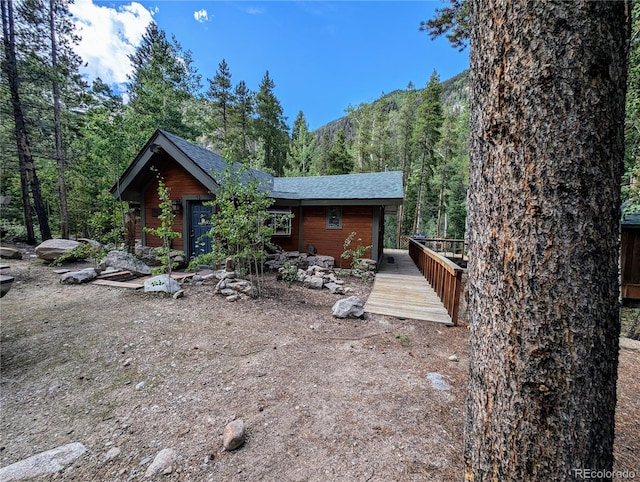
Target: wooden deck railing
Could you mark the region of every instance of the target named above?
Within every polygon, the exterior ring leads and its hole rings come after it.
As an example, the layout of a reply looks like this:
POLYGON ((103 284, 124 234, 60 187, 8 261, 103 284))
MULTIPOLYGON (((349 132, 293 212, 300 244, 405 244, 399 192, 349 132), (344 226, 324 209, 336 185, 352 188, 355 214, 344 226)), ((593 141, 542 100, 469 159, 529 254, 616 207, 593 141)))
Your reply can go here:
POLYGON ((434 251, 440 253, 446 253, 447 256, 457 258, 467 259, 467 247, 464 239, 436 238, 427 238, 419 237, 401 236, 400 243, 400 249, 408 249, 409 241, 413 239, 421 244, 434 251))
POLYGON ((410 256, 418 268, 430 284, 441 300, 450 316, 453 323, 457 324, 460 303, 460 299, 462 283, 462 275, 464 270, 448 259, 438 254, 415 240, 411 239, 408 247, 410 256))

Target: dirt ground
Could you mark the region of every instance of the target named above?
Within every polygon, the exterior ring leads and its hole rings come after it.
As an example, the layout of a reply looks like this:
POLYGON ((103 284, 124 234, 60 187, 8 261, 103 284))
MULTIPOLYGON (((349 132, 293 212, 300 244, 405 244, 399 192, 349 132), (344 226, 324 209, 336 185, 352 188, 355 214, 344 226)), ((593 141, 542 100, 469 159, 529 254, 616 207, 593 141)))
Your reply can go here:
MULTIPOLYGON (((188 481, 446 481, 461 480, 464 405, 467 365, 467 329, 373 315, 363 320, 336 320, 330 311, 338 296, 286 284, 269 277, 264 299, 231 303, 213 294, 213 284, 188 285, 185 298, 175 299, 129 290, 92 285, 62 286, 52 268, 35 259, 10 262, 15 284, 1 302, 0 467, 69 442, 81 442, 89 449, 72 467, 43 480, 108 481, 142 480, 150 462, 162 448, 174 448, 179 456, 174 472, 157 479, 188 481), (222 451, 221 435, 225 425, 236 417, 245 420, 247 443, 235 452, 222 451), (450 385, 450 390, 434 390, 427 374, 439 372, 450 385), (105 462, 105 454, 116 446, 121 455, 105 462), (448 360, 455 353, 459 362, 448 360)), ((619 401, 617 411, 616 469, 637 470, 640 451, 640 352, 624 349, 620 354, 619 401)), ((354 279, 348 283, 364 301, 372 286, 354 279)))

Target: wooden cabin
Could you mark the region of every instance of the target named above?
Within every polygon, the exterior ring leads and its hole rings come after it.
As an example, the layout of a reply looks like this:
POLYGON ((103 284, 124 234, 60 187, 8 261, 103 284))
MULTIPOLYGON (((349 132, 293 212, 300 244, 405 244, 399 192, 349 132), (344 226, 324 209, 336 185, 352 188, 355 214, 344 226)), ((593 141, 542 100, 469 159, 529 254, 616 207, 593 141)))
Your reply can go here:
POLYGON ((630 213, 624 215, 621 222, 621 261, 622 295, 623 299, 632 300, 640 300, 640 212, 630 213))
MULTIPOLYGON (((247 174, 261 183, 275 201, 271 209, 273 215, 291 213, 294 217, 274 235, 272 241, 284 250, 305 252, 311 243, 319 254, 333 256, 339 266, 345 238, 354 230, 360 245, 373 247, 365 255, 377 260, 382 258, 385 214, 395 214, 403 201, 402 171, 342 175, 278 178, 253 168, 247 174)), ((203 203, 214 199, 227 164, 219 155, 165 131, 157 130, 122 175, 111 191, 115 197, 128 202, 140 218, 134 234, 145 246, 161 246, 161 240, 143 231, 142 227, 156 227, 160 226, 157 172, 170 190, 175 215, 174 230, 181 232, 182 237, 173 240, 173 248, 185 251, 187 258, 211 247, 198 240, 209 229, 200 225, 201 216, 211 216, 213 208, 203 203)))

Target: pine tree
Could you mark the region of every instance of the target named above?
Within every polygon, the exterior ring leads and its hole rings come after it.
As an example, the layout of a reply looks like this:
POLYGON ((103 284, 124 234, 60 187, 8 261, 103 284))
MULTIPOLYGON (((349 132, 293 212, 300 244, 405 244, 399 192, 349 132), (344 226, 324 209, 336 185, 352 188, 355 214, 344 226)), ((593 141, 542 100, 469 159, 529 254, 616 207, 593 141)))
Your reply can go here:
POLYGON ((412 164, 413 154, 413 146, 412 142, 413 128, 415 121, 417 108, 416 93, 413 83, 409 81, 400 111, 398 139, 400 145, 401 163, 403 174, 403 182, 407 183, 410 168, 412 164))
MULTIPOLYGON (((440 138, 440 129, 442 122, 441 88, 439 78, 436 72, 433 72, 426 87, 422 92, 421 103, 418 108, 412 136, 414 151, 415 164, 412 169, 409 187, 416 190, 411 227, 411 232, 418 232, 424 225, 425 220, 421 217, 425 208, 431 208, 430 204, 425 203, 429 186, 429 177, 432 172, 436 154, 435 147, 440 138)), ((407 213, 408 218, 411 213, 407 213)))
POLYGON ((304 176, 313 175, 315 171, 313 164, 314 153, 315 149, 315 140, 313 135, 309 130, 306 120, 302 111, 300 111, 294 122, 287 158, 287 165, 285 170, 286 176, 304 176))
POLYGON ((2 62, 2 71, 9 85, 11 101, 11 107, 15 129, 14 131, 20 168, 20 175, 22 191, 23 210, 28 244, 35 244, 36 240, 32 222, 31 199, 33 199, 33 207, 39 223, 41 239, 45 240, 51 238, 48 215, 42 196, 40 183, 33 157, 31 139, 28 131, 21 89, 20 77, 21 73, 18 68, 17 45, 13 2, 9 0, 1 0, 0 4, 2 16, 4 55, 2 62))
POLYGON ((217 148, 228 147, 228 142, 230 122, 230 111, 234 101, 234 94, 232 90, 231 75, 229 68, 224 58, 220 63, 213 80, 208 79, 209 87, 205 97, 213 103, 213 117, 211 124, 215 144, 217 148))
POLYGON ((471 145, 468 225, 470 342, 465 435, 465 479, 477 482, 500 480, 547 481, 612 480, 619 335, 620 186, 624 154, 624 118, 630 2, 593 2, 588 0, 541 2, 513 2, 505 0, 471 0, 471 145), (584 475, 592 467, 599 475, 584 475))
POLYGON ((245 81, 240 81, 234 90, 234 102, 230 109, 229 142, 232 159, 236 159, 240 162, 248 161, 251 154, 251 150, 250 146, 253 140, 253 115, 255 111, 255 96, 247 87, 245 81))
POLYGON ((381 99, 373 105, 372 121, 371 130, 370 159, 371 163, 367 168, 367 172, 379 172, 384 170, 391 160, 392 147, 391 138, 391 130, 388 124, 390 108, 387 101, 381 99))
POLYGON ((348 148, 345 133, 343 129, 339 129, 336 133, 332 148, 329 152, 326 171, 326 175, 348 174, 352 172, 354 166, 354 162, 348 148))
POLYGON ((629 57, 629 69, 626 100, 625 137, 625 174, 623 178, 623 198, 626 202, 626 209, 631 212, 640 211, 640 2, 634 1, 632 9, 632 30, 629 57))
POLYGON ((256 106, 255 133, 260 142, 263 155, 261 161, 263 166, 278 176, 283 176, 289 138, 281 105, 274 93, 275 84, 267 71, 262 79, 259 91, 256 97, 256 106))
POLYGON ((372 138, 372 108, 371 104, 362 104, 356 108, 351 108, 347 110, 349 119, 356 127, 355 139, 353 145, 356 169, 359 172, 371 172, 371 162, 372 156, 371 152, 372 138))
POLYGON ((128 92, 130 100, 126 118, 131 130, 136 134, 135 144, 141 146, 156 128, 161 128, 188 139, 195 137, 195 133, 183 116, 183 104, 192 98, 199 88, 199 76, 194 69, 190 52, 183 50, 174 37, 171 42, 166 38, 166 34, 152 22, 147 28, 137 49, 130 57, 133 67, 133 73, 129 76, 128 92))
POLYGON ((79 154, 69 177, 70 220, 84 235, 105 243, 119 244, 122 240, 124 208, 110 193, 110 189, 137 153, 139 146, 128 141, 130 134, 124 124, 125 107, 120 96, 116 95, 105 83, 98 78, 89 90, 89 103, 77 136, 71 146, 71 151, 79 154))

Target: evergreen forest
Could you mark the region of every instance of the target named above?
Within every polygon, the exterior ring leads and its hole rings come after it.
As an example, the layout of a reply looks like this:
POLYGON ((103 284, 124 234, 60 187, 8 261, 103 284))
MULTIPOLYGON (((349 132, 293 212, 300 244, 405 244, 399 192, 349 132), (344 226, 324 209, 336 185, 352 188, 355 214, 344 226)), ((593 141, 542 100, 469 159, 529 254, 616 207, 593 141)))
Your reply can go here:
MULTIPOLYGON (((1 227, 12 239, 33 244, 51 237, 90 237, 103 242, 121 242, 124 207, 108 192, 154 131, 161 128, 237 161, 277 176, 308 176, 402 170, 406 197, 400 217, 387 220, 387 245, 394 245, 397 234, 420 233, 430 237, 463 238, 465 233, 466 193, 468 182, 469 93, 467 72, 443 82, 435 70, 425 86, 408 85, 405 90, 383 94, 376 101, 346 108, 344 116, 312 132, 301 110, 289 125, 275 92, 276 82, 266 70, 259 86, 251 86, 233 77, 231 65, 221 58, 213 79, 203 79, 196 69, 190 52, 152 22, 131 59, 133 70, 124 93, 116 92, 99 79, 88 85, 80 73, 81 60, 72 50, 77 38, 68 9, 68 0, 0 0, 3 32, 2 79, 0 86, 0 175, 1 227)), ((639 175, 638 100, 639 73, 638 3, 634 7, 634 32, 629 71, 627 161, 623 190, 625 198, 638 203, 632 180, 639 175)))

